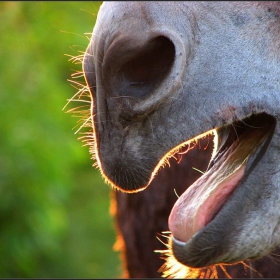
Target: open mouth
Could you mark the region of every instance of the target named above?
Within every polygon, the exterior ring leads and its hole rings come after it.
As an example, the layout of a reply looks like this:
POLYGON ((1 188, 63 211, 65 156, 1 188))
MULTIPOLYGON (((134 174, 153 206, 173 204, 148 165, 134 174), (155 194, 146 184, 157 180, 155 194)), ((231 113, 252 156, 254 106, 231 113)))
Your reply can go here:
MULTIPOLYGON (((262 158, 266 151, 272 137, 276 123, 275 118, 265 113, 255 114, 242 120, 236 121, 231 124, 216 129, 216 141, 218 141, 217 148, 213 154, 207 170, 201 177, 190 186, 186 190, 179 198, 175 204, 169 217, 169 227, 175 241, 182 244, 190 241, 194 235, 205 227, 214 220, 228 200, 233 192, 238 190, 240 184, 253 170, 262 158)), ((181 263, 180 256, 175 256, 181 263)))

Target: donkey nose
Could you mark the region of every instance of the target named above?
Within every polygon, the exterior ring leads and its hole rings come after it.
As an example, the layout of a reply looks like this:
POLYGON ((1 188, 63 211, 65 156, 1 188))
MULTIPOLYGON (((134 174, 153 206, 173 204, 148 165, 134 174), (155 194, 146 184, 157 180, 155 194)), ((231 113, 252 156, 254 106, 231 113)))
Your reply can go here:
POLYGON ((112 97, 123 97, 131 99, 131 102, 136 102, 151 95, 165 79, 170 72, 174 63, 175 57, 175 47, 172 41, 165 36, 158 34, 151 34, 143 31, 142 34, 138 32, 131 34, 120 35, 114 39, 105 53, 103 63, 103 77, 106 82, 105 86, 109 95, 112 97))

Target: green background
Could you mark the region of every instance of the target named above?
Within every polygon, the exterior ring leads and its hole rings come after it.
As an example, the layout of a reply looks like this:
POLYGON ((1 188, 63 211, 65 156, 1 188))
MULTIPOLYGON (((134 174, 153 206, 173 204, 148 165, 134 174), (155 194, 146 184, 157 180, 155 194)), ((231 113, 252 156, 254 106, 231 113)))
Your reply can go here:
POLYGON ((87 147, 82 147, 82 142, 77 139, 80 135, 74 135, 77 119, 61 110, 69 99, 77 92, 66 79, 71 79, 71 74, 81 69, 81 64, 73 64, 66 55, 77 56, 86 50, 101 2, 80 2, 0 2, 0 169, 0 277, 89 278, 104 278, 117 277, 121 275, 119 256, 112 248, 115 241, 113 222, 109 212, 109 186, 105 185, 97 170, 93 167, 87 147))

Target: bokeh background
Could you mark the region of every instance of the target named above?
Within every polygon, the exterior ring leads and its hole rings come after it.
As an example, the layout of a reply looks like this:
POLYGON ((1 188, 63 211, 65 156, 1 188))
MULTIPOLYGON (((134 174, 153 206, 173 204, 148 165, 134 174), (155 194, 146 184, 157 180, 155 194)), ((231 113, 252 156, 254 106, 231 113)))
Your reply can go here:
POLYGON ((115 236, 113 222, 109 212, 109 186, 105 185, 98 172, 92 165, 88 149, 77 139, 79 135, 74 135, 77 120, 62 110, 68 99, 77 92, 67 81, 75 71, 81 70, 81 65, 72 63, 66 55, 77 56, 86 50, 101 2, 23 2, 0 2, 0 219, 0 278, 14 277, 35 278, 113 278, 121 274, 119 255, 113 251, 115 236))

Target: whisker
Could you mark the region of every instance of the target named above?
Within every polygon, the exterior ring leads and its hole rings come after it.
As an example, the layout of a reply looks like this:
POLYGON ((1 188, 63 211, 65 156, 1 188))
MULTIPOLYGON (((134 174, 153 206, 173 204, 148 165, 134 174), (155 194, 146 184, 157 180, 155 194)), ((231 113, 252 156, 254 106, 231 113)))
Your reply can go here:
POLYGON ((174 192, 177 198, 181 197, 177 194, 176 189, 175 188, 174 191, 174 192))
POLYGON ((248 264, 244 261, 239 262, 246 268, 247 268, 251 269, 249 270, 252 271, 258 274, 259 276, 263 277, 261 273, 260 273, 255 269, 252 267, 253 266, 248 264))
POLYGON ((233 278, 229 275, 229 274, 224 266, 225 265, 220 264, 219 266, 222 270, 226 276, 227 277, 231 279, 233 278))
POLYGON ((204 174, 206 173, 194 167, 192 167, 192 169, 197 171, 202 174, 204 174))

